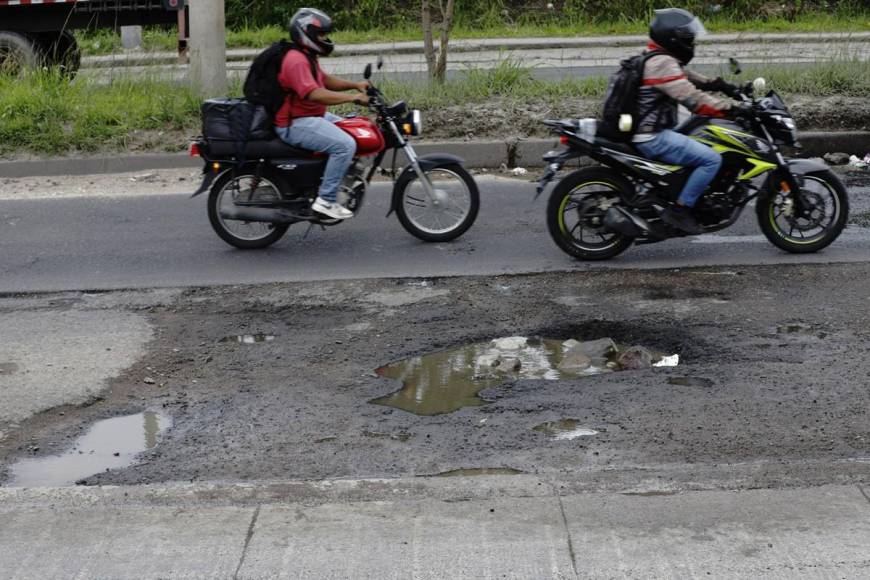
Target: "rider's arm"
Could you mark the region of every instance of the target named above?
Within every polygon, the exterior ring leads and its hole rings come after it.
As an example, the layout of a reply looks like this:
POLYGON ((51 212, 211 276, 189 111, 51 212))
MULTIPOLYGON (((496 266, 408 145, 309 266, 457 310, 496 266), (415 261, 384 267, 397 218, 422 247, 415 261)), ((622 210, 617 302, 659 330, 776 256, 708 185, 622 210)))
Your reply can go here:
POLYGON ((363 91, 364 87, 368 86, 368 81, 355 82, 324 73, 323 80, 324 78, 324 84, 326 88, 332 91, 341 91, 354 90, 363 91))
POLYGON ((368 97, 360 93, 352 93, 338 92, 324 88, 318 87, 311 91, 305 98, 312 101, 325 105, 335 105, 358 102, 363 103, 368 102, 368 97))
POLYGON ((673 57, 666 55, 660 55, 649 58, 644 73, 643 85, 653 86, 681 104, 696 114, 718 117, 722 117, 732 106, 731 101, 720 98, 700 90, 691 82, 688 74, 673 57))

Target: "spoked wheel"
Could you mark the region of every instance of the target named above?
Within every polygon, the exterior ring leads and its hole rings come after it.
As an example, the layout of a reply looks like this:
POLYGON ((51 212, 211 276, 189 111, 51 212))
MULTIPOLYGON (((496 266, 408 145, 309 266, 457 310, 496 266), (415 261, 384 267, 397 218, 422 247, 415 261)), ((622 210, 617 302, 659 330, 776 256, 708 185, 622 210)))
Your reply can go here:
POLYGON ((257 249, 267 247, 281 238, 286 232, 289 226, 260 222, 253 222, 224 218, 221 214, 221 209, 230 209, 234 206, 255 205, 269 205, 281 200, 280 189, 276 179, 265 176, 257 176, 251 173, 237 173, 234 177, 231 172, 227 172, 212 185, 208 201, 208 212, 211 225, 220 238, 229 244, 241 249, 257 249))
POLYGON ((561 249, 576 258, 587 260, 603 260, 611 258, 626 250, 635 241, 631 237, 609 230, 603 223, 605 213, 610 207, 621 203, 621 192, 629 192, 632 186, 616 173, 606 168, 595 167, 580 170, 570 174, 557 184, 550 197, 547 209, 547 225, 552 238, 561 249))
POLYGON ((396 183, 396 194, 398 198, 395 209, 400 222, 407 231, 419 239, 429 242, 442 242, 456 239, 468 230, 475 221, 479 208, 479 192, 475 181, 464 167, 455 164, 431 168, 424 171, 432 185, 434 199, 430 197, 416 173, 408 172, 396 183))
POLYGON ((758 202, 756 208, 760 227, 769 241, 781 249, 793 253, 811 253, 822 249, 832 243, 842 231, 848 219, 848 199, 845 187, 830 170, 806 175, 800 177, 802 208, 798 207, 794 195, 779 191, 774 187, 769 195, 758 202))

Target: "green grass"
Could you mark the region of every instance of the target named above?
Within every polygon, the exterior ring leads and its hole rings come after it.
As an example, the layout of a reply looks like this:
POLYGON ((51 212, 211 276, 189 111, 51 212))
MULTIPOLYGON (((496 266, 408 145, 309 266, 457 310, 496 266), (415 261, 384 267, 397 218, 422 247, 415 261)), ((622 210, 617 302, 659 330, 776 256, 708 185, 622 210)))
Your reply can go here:
MULTIPOLYGON (((458 23, 450 38, 561 37, 627 34, 645 34, 648 26, 646 19, 622 19, 609 22, 577 20, 548 19, 535 23, 519 23, 514 25, 502 23, 486 23, 479 25, 458 23)), ((721 18, 709 18, 704 21, 710 33, 744 32, 761 33, 792 32, 851 32, 870 31, 870 14, 845 16, 839 14, 815 13, 802 15, 793 20, 782 18, 771 18, 755 21, 737 21, 721 18)), ((421 37, 420 26, 408 25, 394 28, 338 31, 332 36, 338 44, 350 44, 378 42, 419 41, 421 37)), ((227 31, 227 48, 260 48, 287 36, 286 30, 277 25, 257 28, 246 27, 227 31)), ((103 29, 95 31, 78 32, 77 36, 86 55, 107 54, 121 50, 120 35, 111 31, 103 29)), ((177 45, 177 32, 147 26, 143 33, 143 48, 147 51, 173 51, 177 45)))
MULTIPOLYGON (((186 145, 186 137, 199 133, 199 97, 185 85, 141 78, 129 78, 102 85, 83 79, 71 82, 52 72, 38 72, 19 79, 0 76, 0 155, 28 153, 51 155, 79 152, 118 151, 140 147, 179 151, 186 145), (136 138, 142 132, 153 134, 150 139, 136 138)), ((458 78, 441 85, 384 81, 380 86, 388 98, 405 100, 415 107, 431 110, 462 104, 486 103, 498 98, 505 105, 522 109, 523 104, 560 104, 580 99, 601 99, 607 82, 605 78, 569 79, 555 82, 535 80, 529 69, 516 59, 507 59, 492 70, 467 70, 458 78)), ((756 75, 766 76, 770 87, 783 94, 866 96, 870 91, 870 67, 858 61, 845 61, 794 69, 750 67, 743 76, 744 81, 756 75)), ((237 81, 230 89, 231 94, 241 94, 237 81)))

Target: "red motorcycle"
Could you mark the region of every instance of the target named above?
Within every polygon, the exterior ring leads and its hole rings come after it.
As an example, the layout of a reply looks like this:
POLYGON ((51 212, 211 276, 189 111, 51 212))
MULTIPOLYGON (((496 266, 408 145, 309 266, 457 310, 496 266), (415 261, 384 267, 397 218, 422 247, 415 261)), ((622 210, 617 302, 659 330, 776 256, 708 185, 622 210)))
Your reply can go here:
MULTIPOLYGON (((267 115, 244 101, 208 101, 204 106, 204 135, 191 143, 190 153, 205 160, 203 183, 193 197, 209 190, 208 213, 214 231, 227 243, 242 249, 264 248, 279 240, 293 223, 304 222, 325 227, 342 223, 311 210, 327 161, 326 155, 289 146, 275 136, 267 115), (219 112, 207 119, 207 110, 219 112)), ((338 201, 354 213, 360 212, 367 189, 389 150, 393 150, 391 170, 386 170, 394 179, 391 205, 387 216, 395 212, 401 224, 409 233, 426 242, 443 242, 458 238, 474 224, 479 208, 479 193, 477 185, 459 157, 442 153, 417 156, 407 137, 420 135, 422 127, 420 110, 411 110, 402 100, 388 105, 380 90, 371 85, 367 92, 375 120, 362 116, 350 116, 335 123, 355 139, 357 146, 356 156, 340 187, 338 201), (401 171, 397 171, 396 160, 398 150, 403 150, 409 162, 401 171), (374 161, 366 168, 363 160, 372 157, 374 161)), ((367 65, 364 75, 367 80, 371 79, 372 65, 367 65)))

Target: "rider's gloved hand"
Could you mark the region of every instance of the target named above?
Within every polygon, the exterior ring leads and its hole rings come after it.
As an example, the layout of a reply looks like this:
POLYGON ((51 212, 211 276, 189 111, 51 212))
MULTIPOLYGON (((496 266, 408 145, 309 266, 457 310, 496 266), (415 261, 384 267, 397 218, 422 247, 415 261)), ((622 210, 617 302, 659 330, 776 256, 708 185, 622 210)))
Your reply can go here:
POLYGON ((733 104, 730 110, 731 116, 734 118, 750 118, 754 116, 754 109, 752 103, 746 102, 739 102, 733 104))
POLYGON ((708 84, 709 90, 718 91, 732 98, 736 99, 740 98, 741 92, 741 88, 726 81, 721 77, 717 77, 708 84))

